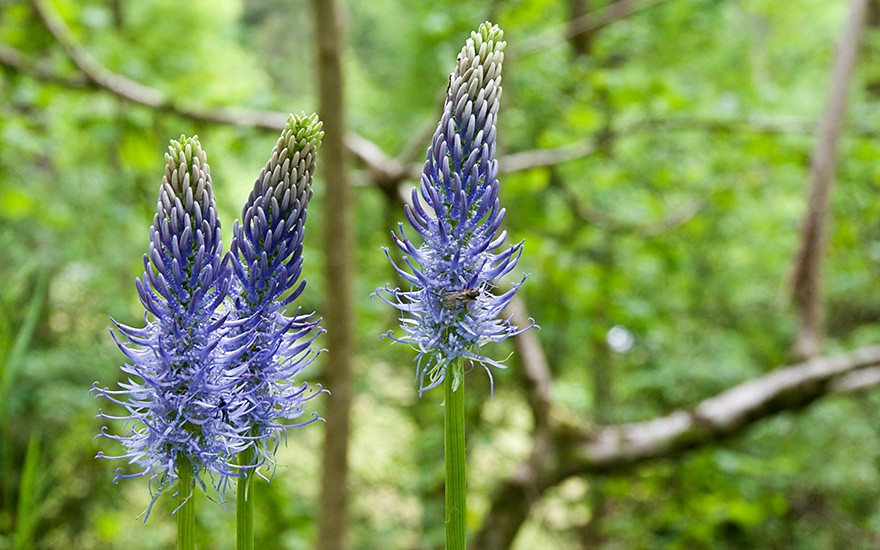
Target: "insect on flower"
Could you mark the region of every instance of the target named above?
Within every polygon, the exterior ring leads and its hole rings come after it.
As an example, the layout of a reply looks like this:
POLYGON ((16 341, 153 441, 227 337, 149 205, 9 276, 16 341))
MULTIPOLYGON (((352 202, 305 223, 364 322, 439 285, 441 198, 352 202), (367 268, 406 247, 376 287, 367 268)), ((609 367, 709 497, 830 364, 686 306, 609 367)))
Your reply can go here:
POLYGON ((459 290, 445 291, 441 293, 441 306, 446 309, 451 310, 455 310, 460 308, 477 299, 480 295, 480 290, 475 288, 464 288, 466 289, 459 290))
POLYGON ((220 414, 221 421, 227 424, 229 423, 228 405, 224 398, 221 396, 218 401, 217 408, 220 414))
POLYGON ((403 211, 413 232, 407 236, 402 223, 393 234, 393 241, 403 254, 397 264, 386 248, 385 253, 398 275, 410 285, 408 290, 381 288, 375 294, 401 313, 402 336, 386 335, 394 341, 416 346, 419 351, 416 358, 419 395, 442 384, 453 364, 464 363, 467 370, 478 364, 484 367, 491 378, 490 367, 504 369, 505 365, 485 355, 481 348, 488 344, 502 341, 536 325, 518 327, 501 313, 527 278, 511 281, 511 288, 498 294, 489 291, 515 269, 523 248, 523 241, 505 246, 507 232, 501 228, 506 212, 499 200, 498 162, 495 158, 496 140, 496 120, 500 102, 504 41, 501 29, 487 21, 467 39, 448 82, 442 115, 427 151, 423 173, 403 211))

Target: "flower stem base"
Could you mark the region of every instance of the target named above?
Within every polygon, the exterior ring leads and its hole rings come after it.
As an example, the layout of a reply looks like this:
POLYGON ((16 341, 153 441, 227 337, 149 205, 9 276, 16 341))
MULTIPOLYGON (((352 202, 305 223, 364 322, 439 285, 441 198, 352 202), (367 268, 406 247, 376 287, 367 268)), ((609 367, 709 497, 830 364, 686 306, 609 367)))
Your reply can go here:
POLYGON ((464 379, 461 362, 454 362, 445 376, 445 472, 446 478, 445 497, 446 550, 464 550, 466 541, 466 463, 464 397, 464 379))
MULTIPOLYGON (((254 550, 254 526, 253 522, 255 491, 254 469, 248 468, 242 474, 237 483, 237 500, 236 517, 237 529, 236 538, 238 550, 254 550)), ((250 465, 254 455, 254 448, 250 447, 238 455, 238 464, 243 466, 250 465)))
POLYGON ((184 457, 179 457, 177 463, 178 489, 177 494, 181 503, 176 513, 178 521, 178 550, 195 550, 195 529, 194 474, 192 467, 188 459, 184 457))

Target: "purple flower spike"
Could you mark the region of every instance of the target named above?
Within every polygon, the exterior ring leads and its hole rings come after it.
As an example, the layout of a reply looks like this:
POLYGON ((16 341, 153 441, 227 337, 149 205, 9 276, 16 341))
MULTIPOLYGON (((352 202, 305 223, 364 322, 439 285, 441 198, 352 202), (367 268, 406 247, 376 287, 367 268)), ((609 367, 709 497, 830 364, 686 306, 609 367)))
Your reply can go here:
POLYGON ((497 162, 495 158, 496 119, 501 93, 501 70, 505 43, 501 29, 487 22, 471 35, 458 57, 456 68, 450 77, 443 113, 427 155, 418 192, 413 190, 411 206, 405 206, 405 217, 424 242, 417 247, 411 242, 400 225, 394 241, 404 254, 402 266, 389 259, 400 276, 412 285, 409 291, 381 287, 376 294, 401 312, 402 337, 386 335, 396 341, 417 346, 417 377, 420 394, 441 384, 452 361, 461 358, 471 365, 481 364, 493 380, 488 366, 504 368, 502 364, 481 354, 479 348, 490 342, 498 342, 530 328, 519 329, 498 316, 524 281, 525 276, 504 294, 493 294, 497 280, 513 270, 522 251, 523 242, 503 248, 506 232, 498 232, 505 213, 498 200, 497 162))
POLYGON ((290 116, 266 166, 261 172, 243 209, 242 221, 234 224, 231 251, 235 280, 231 293, 233 304, 230 325, 242 352, 235 374, 238 378, 235 402, 244 413, 234 420, 248 435, 247 446, 253 445, 256 451, 252 468, 274 463, 274 455, 281 438, 288 429, 315 421, 317 417, 295 424, 288 423, 304 414, 305 403, 321 391, 293 380, 320 353, 311 346, 314 340, 322 331, 312 313, 286 316, 283 308, 299 297, 306 283, 301 280, 303 240, 307 204, 312 195, 311 187, 317 152, 323 139, 322 124, 315 114, 309 115, 290 116))
POLYGON ((206 487, 199 473, 207 469, 218 490, 223 490, 230 476, 238 476, 229 459, 243 448, 241 431, 228 420, 235 412, 227 410, 234 382, 225 372, 225 365, 236 357, 226 351, 224 321, 220 306, 228 295, 231 269, 222 253, 221 234, 206 156, 197 139, 181 136, 179 141, 171 141, 166 158, 166 169, 150 234, 149 253, 144 256, 145 274, 135 282, 145 312, 145 328, 135 328, 113 321, 123 339, 112 336, 129 361, 120 368, 129 376, 116 390, 93 386, 93 392, 123 407, 127 413, 120 417, 99 413, 105 419, 125 420, 125 435, 115 436, 103 429, 99 436, 121 442, 125 452, 117 457, 98 454, 100 458, 126 460, 137 469, 132 474, 118 468, 116 479, 149 475, 153 499, 176 480, 180 457, 188 460, 200 485, 206 487))

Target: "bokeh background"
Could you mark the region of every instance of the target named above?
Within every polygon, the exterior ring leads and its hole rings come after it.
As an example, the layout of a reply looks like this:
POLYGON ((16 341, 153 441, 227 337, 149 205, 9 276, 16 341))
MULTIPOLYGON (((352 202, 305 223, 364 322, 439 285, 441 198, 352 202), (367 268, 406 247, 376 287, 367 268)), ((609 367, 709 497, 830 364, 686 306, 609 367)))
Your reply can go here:
MULTIPOLYGON (((792 300, 815 161, 834 84, 849 84, 836 139, 819 289, 812 298, 823 307, 816 361, 871 349, 880 338, 880 15, 877 0, 569 0, 403 1, 339 2, 341 55, 348 159, 342 161, 352 199, 351 212, 325 208, 333 188, 320 161, 305 242, 306 291, 297 304, 320 315, 338 306, 327 290, 326 261, 334 220, 354 220, 349 257, 353 354, 327 352, 304 375, 332 392, 312 402, 320 415, 351 388, 350 431, 320 422, 291 432, 271 483, 260 483, 256 524, 257 548, 327 548, 318 528, 340 533, 349 549, 443 548, 442 391, 417 398, 411 350, 378 337, 396 326, 394 312, 369 294, 395 278, 382 251, 396 222, 404 220, 400 194, 416 181, 456 55, 472 29, 487 18, 503 27, 508 44, 498 132, 501 192, 510 237, 526 244, 519 268, 529 274, 520 305, 542 326, 530 342, 500 345, 491 353, 510 367, 495 373, 494 399, 480 370, 468 376, 469 530, 475 546, 497 522, 506 524, 514 548, 873 548, 880 545, 880 398, 869 376, 857 392, 836 378, 805 384, 728 432, 710 423, 645 460, 622 460, 603 470, 577 457, 601 426, 653 420, 750 381, 804 358, 795 347, 805 308, 792 300), (325 437, 348 448, 347 509, 321 508, 321 477, 346 468, 324 453, 325 437), (855 70, 833 73, 839 51, 855 40, 855 70), (843 30, 852 13, 863 13, 860 35, 843 30), (337 362, 350 365, 352 376, 333 376, 337 362), (517 500, 510 487, 525 487, 528 498, 517 500)), ((99 450, 113 454, 111 443, 93 441, 101 426, 89 387, 115 385, 123 358, 108 334, 109 316, 129 325, 143 323, 133 279, 140 274, 169 138, 197 134, 208 153, 225 239, 278 134, 274 114, 318 110, 322 104, 315 18, 323 3, 294 0, 0 0, 0 549, 172 548, 176 533, 171 498, 162 497, 146 524, 141 517, 151 499, 144 479, 111 483, 116 464, 93 459, 99 450)), ((234 498, 226 504, 201 498, 197 507, 200 548, 233 548, 234 498)))

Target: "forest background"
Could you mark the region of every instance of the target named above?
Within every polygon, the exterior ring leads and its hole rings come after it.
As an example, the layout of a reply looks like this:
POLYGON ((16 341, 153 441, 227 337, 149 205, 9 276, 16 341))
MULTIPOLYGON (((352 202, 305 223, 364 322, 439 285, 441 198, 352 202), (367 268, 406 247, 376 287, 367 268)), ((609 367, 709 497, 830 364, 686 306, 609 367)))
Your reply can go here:
MULTIPOLYGON (((510 367, 495 374, 494 399, 481 371, 468 375, 469 531, 473 548, 873 548, 880 545, 880 394, 872 388, 880 382, 880 10, 875 0, 545 0, 312 2, 256 0, 1 0, 0 19, 0 548, 167 548, 175 538, 171 499, 162 499, 146 524, 140 518, 150 499, 145 479, 112 484, 114 464, 96 460, 99 405, 87 390, 119 381, 122 357, 108 334, 109 316, 133 326, 143 321, 133 282, 141 273, 168 139, 197 133, 208 153, 225 240, 288 112, 317 110, 326 125, 305 241, 306 291, 297 303, 325 317, 324 353, 304 377, 331 390, 314 405, 328 421, 292 431, 271 483, 259 486, 256 545, 263 548, 443 548, 442 396, 436 391, 417 399, 411 349, 378 338, 397 324, 392 310, 369 295, 387 282, 398 285, 383 253, 424 157, 456 54, 471 30, 487 18, 503 27, 507 44, 498 132, 501 196, 512 241, 526 239, 520 270, 531 274, 510 314, 542 326, 493 351, 510 367)), ((199 504, 198 539, 203 548, 232 548, 234 504, 199 504)))

